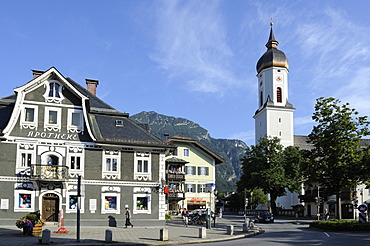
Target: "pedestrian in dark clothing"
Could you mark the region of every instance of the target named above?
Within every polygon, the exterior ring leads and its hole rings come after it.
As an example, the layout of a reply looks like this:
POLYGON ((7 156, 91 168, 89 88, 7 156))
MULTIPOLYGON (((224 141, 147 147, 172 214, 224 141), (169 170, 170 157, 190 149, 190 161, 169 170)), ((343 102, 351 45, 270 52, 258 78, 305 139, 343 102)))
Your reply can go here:
POLYGON ((125 228, 127 228, 129 226, 133 227, 133 225, 130 220, 131 220, 131 212, 129 208, 128 207, 124 208, 126 209, 125 216, 126 220, 125 224, 125 228))

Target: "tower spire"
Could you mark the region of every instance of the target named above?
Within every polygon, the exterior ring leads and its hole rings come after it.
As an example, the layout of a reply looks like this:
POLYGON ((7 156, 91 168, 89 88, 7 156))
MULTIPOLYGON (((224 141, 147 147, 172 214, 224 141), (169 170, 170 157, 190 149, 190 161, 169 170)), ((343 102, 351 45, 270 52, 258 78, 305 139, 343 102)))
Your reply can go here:
POLYGON ((270 26, 270 33, 268 42, 266 43, 266 47, 269 48, 276 48, 278 45, 279 44, 278 41, 276 41, 273 30, 273 28, 272 28, 274 24, 273 25, 272 19, 271 17, 270 26))

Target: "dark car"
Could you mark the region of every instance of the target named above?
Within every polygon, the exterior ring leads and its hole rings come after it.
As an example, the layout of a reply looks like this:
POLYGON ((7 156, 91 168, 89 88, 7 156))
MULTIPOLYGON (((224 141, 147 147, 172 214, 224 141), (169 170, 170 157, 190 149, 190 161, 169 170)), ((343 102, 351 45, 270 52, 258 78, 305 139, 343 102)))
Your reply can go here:
POLYGON ((264 223, 274 223, 274 219, 273 214, 269 213, 271 212, 265 211, 260 211, 256 213, 255 218, 255 222, 264 223))

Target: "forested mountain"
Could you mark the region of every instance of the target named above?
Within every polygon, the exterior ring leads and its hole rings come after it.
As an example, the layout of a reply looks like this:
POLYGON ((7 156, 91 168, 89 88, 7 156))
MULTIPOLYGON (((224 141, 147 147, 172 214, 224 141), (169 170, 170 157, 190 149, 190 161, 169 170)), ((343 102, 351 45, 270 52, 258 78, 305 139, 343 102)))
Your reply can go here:
POLYGON ((165 139, 165 134, 169 134, 169 136, 180 135, 192 138, 197 140, 222 157, 226 160, 226 163, 220 164, 216 166, 216 186, 218 191, 222 193, 234 191, 236 190, 236 183, 240 176, 241 175, 240 160, 244 154, 246 145, 242 140, 224 139, 216 139, 211 137, 207 130, 203 128, 199 125, 189 120, 183 118, 179 118, 163 115, 153 111, 149 112, 141 112, 130 117, 131 119, 140 124, 147 124, 151 133, 161 139, 165 139))

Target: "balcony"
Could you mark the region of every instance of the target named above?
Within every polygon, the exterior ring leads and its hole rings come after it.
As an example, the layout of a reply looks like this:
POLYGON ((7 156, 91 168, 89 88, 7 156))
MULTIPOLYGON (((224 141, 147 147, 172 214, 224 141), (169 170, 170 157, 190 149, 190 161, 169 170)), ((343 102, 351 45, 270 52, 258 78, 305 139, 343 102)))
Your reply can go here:
POLYGON ((31 166, 30 179, 33 180, 47 180, 54 181, 52 180, 59 181, 64 180, 69 178, 68 166, 45 165, 39 164, 32 164, 31 166))
POLYGON ((167 175, 167 180, 178 181, 185 181, 185 172, 177 171, 168 170, 167 175))
POLYGON ((170 200, 183 200, 185 199, 184 192, 182 191, 175 190, 177 191, 170 190, 168 194, 167 195, 167 199, 170 200))

